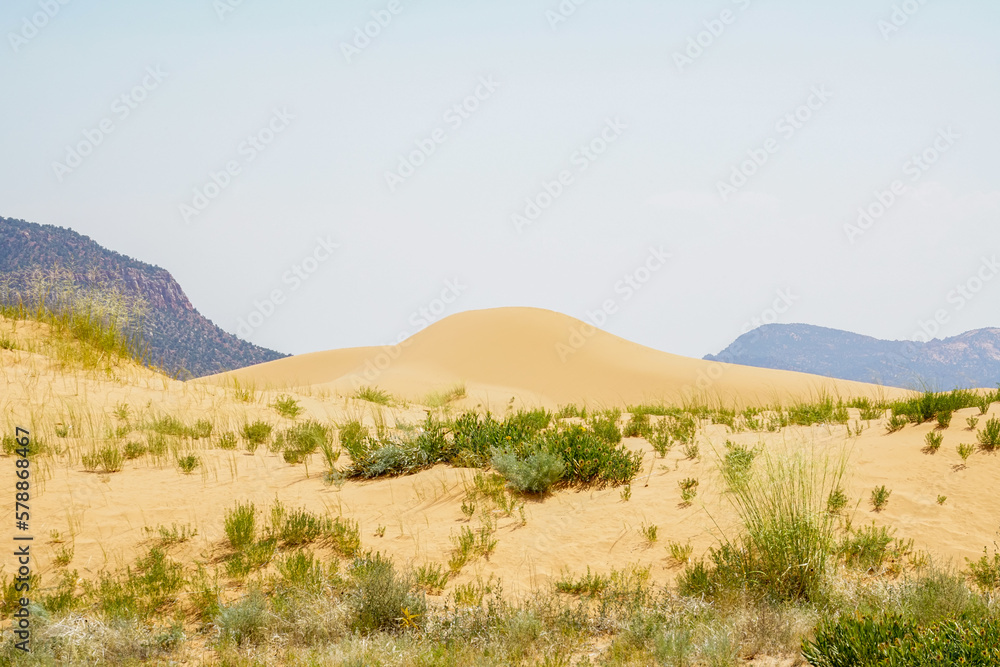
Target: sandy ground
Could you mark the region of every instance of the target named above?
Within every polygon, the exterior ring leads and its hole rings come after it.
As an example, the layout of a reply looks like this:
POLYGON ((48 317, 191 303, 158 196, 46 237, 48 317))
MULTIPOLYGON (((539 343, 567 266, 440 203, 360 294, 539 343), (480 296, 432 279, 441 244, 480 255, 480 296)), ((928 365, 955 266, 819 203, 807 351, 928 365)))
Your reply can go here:
MULTIPOLYGON (((181 474, 171 457, 128 461, 121 472, 105 475, 84 471, 79 457, 106 442, 125 443, 136 436, 115 439, 112 432, 124 423, 113 411, 127 402, 131 424, 158 414, 173 414, 188 423, 207 417, 219 433, 260 417, 282 428, 293 424, 269 406, 279 393, 292 393, 307 410, 299 419, 342 420, 357 416, 371 423, 379 413, 388 425, 421 422, 426 410, 417 403, 391 409, 351 399, 346 377, 378 348, 309 354, 198 382, 180 383, 132 365, 107 372, 65 371, 47 357, 22 350, 0 350, 1 401, 5 435, 23 425, 60 453, 42 458, 34 470, 31 527, 42 577, 52 573, 57 550, 73 547, 72 565, 84 578, 130 563, 150 541, 145 529, 176 524, 197 530, 197 537, 171 550, 176 559, 214 562, 223 551, 223 516, 237 501, 252 500, 264 509, 277 498, 287 507, 302 506, 359 521, 364 547, 386 552, 402 563, 448 563, 453 537, 463 526, 479 527, 479 516, 467 523, 460 507, 475 471, 441 465, 407 477, 325 485, 318 454, 305 465, 290 465, 263 447, 254 454, 214 449, 214 439, 184 444, 203 459, 194 475, 181 474), (257 387, 250 403, 236 399, 232 377, 257 387), (73 427, 66 438, 55 435, 59 424, 73 427)), ((978 409, 957 412, 937 455, 921 453, 925 435, 933 426, 909 426, 890 436, 876 419, 856 438, 843 426, 792 427, 777 433, 730 433, 724 425, 705 426, 698 434, 702 458, 686 461, 678 447, 662 460, 642 438, 625 439, 626 447, 644 451, 644 472, 632 483, 630 500, 623 500, 621 489, 561 490, 541 501, 527 500, 523 515, 496 516, 498 545, 492 557, 469 564, 448 587, 479 577, 500 576, 508 593, 519 594, 547 584, 564 572, 605 571, 633 564, 650 567, 654 581, 668 581, 677 575, 665 548, 670 541, 692 542, 696 556, 708 550, 733 520, 716 471, 715 454, 729 440, 793 452, 805 448, 850 456, 846 490, 856 508, 855 524, 871 522, 892 527, 936 559, 961 565, 998 539, 1000 503, 994 493, 1000 474, 1000 460, 978 452, 961 468, 955 445, 976 440, 964 421, 978 409), (874 514, 866 502, 872 488, 882 483, 893 491, 886 511, 874 514), (678 482, 689 476, 700 480, 699 496, 691 506, 681 506, 678 482), (639 529, 656 524, 658 541, 649 544, 639 529)), ((484 402, 502 413, 512 395, 516 406, 586 401, 591 406, 675 397, 710 364, 661 353, 598 332, 563 365, 553 349, 577 322, 545 311, 521 309, 456 315, 421 333, 373 384, 417 401, 421 393, 464 381, 471 393, 451 410, 484 402)), ((813 396, 822 390, 846 394, 891 395, 896 391, 790 373, 726 366, 711 388, 720 399, 742 402, 813 396)), ((0 476, 11 497, 0 506, 0 523, 13 533, 14 457, 0 457, 0 476)), ((994 404, 990 416, 1000 416, 1000 404, 994 404)), ((31 335, 20 326, 14 337, 31 335)))

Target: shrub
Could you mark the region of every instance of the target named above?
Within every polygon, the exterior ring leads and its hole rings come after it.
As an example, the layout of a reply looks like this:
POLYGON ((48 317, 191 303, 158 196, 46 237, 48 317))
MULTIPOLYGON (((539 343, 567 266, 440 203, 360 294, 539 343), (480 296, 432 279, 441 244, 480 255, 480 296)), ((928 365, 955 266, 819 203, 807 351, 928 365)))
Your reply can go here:
POLYGON ((243 424, 242 435, 247 444, 247 448, 251 453, 255 452, 258 447, 269 440, 272 432, 272 426, 265 422, 259 420, 252 423, 243 424))
POLYGON ((848 502, 848 498, 844 492, 840 487, 838 487, 830 492, 827 501, 827 512, 831 514, 839 514, 846 506, 848 502))
POLYGON ((891 530, 885 527, 878 527, 874 524, 849 533, 842 541, 838 551, 847 565, 867 571, 873 571, 880 572, 890 561, 899 560, 911 550, 911 544, 895 539, 891 530))
POLYGON ((992 665, 1000 663, 1000 621, 995 618, 961 618, 922 625, 895 614, 883 612, 874 616, 846 615, 819 623, 814 640, 804 640, 802 649, 803 657, 812 665, 819 667, 856 667, 861 665, 874 667, 915 666, 946 664, 992 665))
POLYGON ((392 404, 392 397, 389 393, 382 390, 377 387, 361 387, 354 393, 353 398, 377 404, 388 406, 392 404))
POLYGON ((693 551, 693 547, 690 543, 682 544, 671 540, 667 548, 670 555, 670 559, 677 565, 684 565, 689 561, 693 551))
POLYGON ((964 443, 957 446, 957 452, 963 461, 963 465, 967 462, 968 458, 974 453, 975 449, 972 445, 964 443))
POLYGON ((564 429, 544 432, 539 442, 543 448, 560 456, 565 464, 565 476, 568 481, 583 484, 611 485, 615 486, 631 482, 641 469, 643 456, 641 451, 630 452, 621 446, 616 446, 577 424, 564 429))
POLYGON ((178 467, 183 474, 190 474, 201 465, 201 461, 199 457, 193 454, 189 454, 184 456, 178 457, 177 462, 178 467))
POLYGON ((880 485, 872 490, 870 500, 875 512, 881 512, 887 505, 891 492, 884 485, 880 485))
POLYGON ((910 421, 904 416, 899 414, 893 414, 886 424, 886 429, 889 434, 902 430, 910 421))
POLYGON ((588 422, 595 435, 609 444, 616 445, 620 443, 622 439, 622 433, 618 425, 621 415, 620 410, 614 409, 594 414, 588 422))
POLYGON ((726 450, 721 467, 722 473, 727 485, 732 486, 744 483, 749 474, 757 452, 728 440, 726 440, 726 450))
POLYGON ((198 419, 193 426, 188 429, 188 434, 194 439, 210 438, 213 429, 213 425, 211 421, 206 419, 198 419))
POLYGON ((221 642, 234 644, 238 646, 255 643, 263 639, 266 622, 267 606, 266 598, 260 591, 254 590, 240 600, 230 605, 220 606, 214 623, 219 629, 221 642))
POLYGON ((631 413, 630 418, 625 427, 623 434, 626 437, 649 437, 651 433, 650 418, 649 413, 631 413))
POLYGON ((218 442, 218 448, 225 450, 235 450, 237 446, 237 440, 235 434, 231 432, 228 432, 220 434, 218 442))
POLYGON ((86 470, 91 471, 99 470, 106 473, 114 473, 122 470, 124 459, 123 452, 113 445, 108 445, 98 450, 93 452, 89 455, 82 456, 82 462, 86 470))
POLYGON ((415 583, 427 593, 433 595, 439 595, 447 584, 449 577, 448 573, 444 571, 440 564, 428 564, 417 567, 415 574, 415 583))
POLYGON ((658 525, 644 525, 640 530, 641 533, 645 538, 650 545, 656 542, 658 538, 658 525))
POLYGON ((283 458, 287 463, 296 464, 301 462, 321 448, 332 446, 333 436, 330 428, 314 421, 308 421, 281 432, 275 439, 277 449, 283 453, 283 458))
POLYGON ((979 417, 972 416, 967 418, 966 422, 967 424, 968 430, 974 430, 977 428, 979 421, 979 417))
POLYGON ((96 584, 84 584, 86 595, 96 601, 98 607, 105 616, 112 618, 148 618, 172 602, 175 594, 184 586, 183 569, 181 565, 170 560, 160 548, 154 546, 145 557, 137 559, 134 571, 131 567, 117 577, 104 573, 96 584))
POLYGON ((227 511, 224 521, 224 529, 231 546, 235 550, 239 550, 255 542, 257 532, 256 519, 256 509, 252 501, 244 504, 237 504, 233 510, 227 511))
POLYGON ((983 450, 991 452, 996 450, 1000 445, 1000 419, 994 418, 988 420, 984 428, 979 432, 977 437, 980 446, 983 450))
POLYGON ((355 630, 365 633, 398 629, 404 625, 403 618, 412 623, 420 623, 426 606, 423 596, 414 591, 413 581, 396 573, 392 561, 378 553, 366 555, 355 560, 350 569, 350 575, 354 585, 350 598, 355 616, 353 625, 355 630))
POLYGON ((491 462, 492 467, 504 476, 510 486, 523 493, 544 494, 564 476, 566 467, 561 457, 557 454, 542 448, 537 448, 524 458, 519 458, 514 452, 495 450, 491 462))
POLYGON ((992 559, 989 558, 987 550, 984 548, 982 557, 977 561, 973 561, 967 558, 966 561, 969 568, 969 575, 978 587, 985 592, 987 592, 1000 588, 1000 552, 995 552, 992 559))
POLYGON ((147 438, 147 451, 152 455, 156 457, 161 457, 165 455, 168 448, 168 444, 166 439, 163 435, 155 434, 147 438))
POLYGON ((277 398, 273 405, 274 409, 282 416, 293 419, 297 417, 303 410, 296 399, 288 395, 282 395, 277 398))
POLYGON ((946 410, 938 413, 937 417, 938 429, 945 429, 949 428, 954 413, 950 410, 946 410))
POLYGON ((924 451, 928 453, 936 453, 940 447, 943 441, 943 434, 935 432, 931 432, 926 435, 924 451))
POLYGON ((433 408, 440 408, 445 406, 452 402, 460 399, 466 397, 466 388, 464 384, 457 384, 443 391, 432 392, 427 395, 424 400, 424 404, 433 408))
POLYGON ((682 500, 685 504, 689 504, 696 497, 699 484, 698 480, 693 478, 687 478, 677 483, 681 491, 682 500))
POLYGON ((670 450, 674 442, 672 426, 666 419, 662 419, 657 422, 655 427, 651 429, 646 436, 655 451, 660 458, 664 458, 670 450))
POLYGON ((137 442, 130 442, 126 444, 123 454, 125 460, 134 460, 144 455, 147 451, 147 447, 141 443, 137 442))

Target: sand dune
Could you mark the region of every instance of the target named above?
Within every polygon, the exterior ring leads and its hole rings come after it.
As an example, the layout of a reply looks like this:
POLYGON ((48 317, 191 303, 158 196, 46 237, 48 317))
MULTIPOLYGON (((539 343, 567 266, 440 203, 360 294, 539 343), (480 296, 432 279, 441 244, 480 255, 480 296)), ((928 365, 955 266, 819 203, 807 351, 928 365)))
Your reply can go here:
POLYGON ((515 397, 523 402, 550 405, 574 402, 614 405, 652 401, 679 403, 693 399, 742 404, 793 400, 827 392, 845 397, 857 395, 896 395, 900 390, 791 372, 738 366, 677 356, 633 343, 561 314, 535 308, 506 308, 464 312, 448 317, 395 346, 344 349, 301 355, 206 378, 209 382, 224 383, 236 380, 274 387, 300 387, 322 385, 341 391, 350 391, 361 385, 377 385, 398 395, 416 398, 430 390, 465 382, 470 395, 493 402, 515 397))

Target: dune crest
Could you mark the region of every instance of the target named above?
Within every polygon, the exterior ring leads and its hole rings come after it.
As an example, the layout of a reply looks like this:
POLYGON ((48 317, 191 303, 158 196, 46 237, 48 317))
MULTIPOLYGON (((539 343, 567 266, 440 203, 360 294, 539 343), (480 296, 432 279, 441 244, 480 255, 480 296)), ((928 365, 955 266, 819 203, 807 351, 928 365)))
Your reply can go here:
POLYGON ((445 318, 395 346, 355 348, 305 354, 210 377, 209 382, 249 381, 263 386, 297 387, 323 385, 342 391, 373 384, 400 396, 418 396, 429 390, 456 383, 465 383, 471 395, 487 395, 499 400, 504 393, 526 402, 549 405, 577 402, 614 405, 652 401, 679 403, 689 400, 707 400, 741 404, 793 400, 828 393, 844 397, 860 395, 892 395, 896 390, 866 384, 792 372, 746 367, 678 356, 630 342, 566 315, 538 308, 501 308, 464 312, 445 318))

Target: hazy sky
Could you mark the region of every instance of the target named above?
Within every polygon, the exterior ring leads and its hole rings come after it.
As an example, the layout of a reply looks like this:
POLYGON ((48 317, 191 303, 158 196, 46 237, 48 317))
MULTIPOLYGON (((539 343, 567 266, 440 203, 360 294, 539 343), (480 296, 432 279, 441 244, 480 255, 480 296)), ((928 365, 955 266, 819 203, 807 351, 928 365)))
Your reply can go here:
POLYGON ((248 321, 248 340, 289 353, 392 342, 447 313, 501 306, 538 306, 597 321, 610 332, 662 350, 697 357, 721 350, 757 318, 831 326, 885 338, 910 339, 937 315, 940 336, 999 324, 1000 276, 989 261, 1000 251, 1000 3, 984 0, 711 1, 595 0, 354 1, 176 0, 169 2, 9 0, 1 6, 0 215, 69 227, 114 250, 169 269, 201 313, 233 333, 248 321), (861 207, 874 215, 858 224, 861 207), (594 315, 607 301, 611 314, 594 315))

